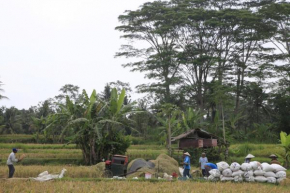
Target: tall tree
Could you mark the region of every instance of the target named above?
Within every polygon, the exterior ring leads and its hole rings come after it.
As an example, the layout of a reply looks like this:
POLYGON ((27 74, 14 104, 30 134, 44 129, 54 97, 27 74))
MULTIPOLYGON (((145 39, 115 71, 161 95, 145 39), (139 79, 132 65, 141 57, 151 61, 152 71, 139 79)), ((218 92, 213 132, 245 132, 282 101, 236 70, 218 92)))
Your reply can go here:
POLYGON ((134 71, 145 72, 148 79, 156 80, 154 82, 148 85, 139 85, 139 92, 148 92, 153 93, 162 101, 169 103, 174 102, 173 89, 180 81, 180 72, 179 74, 180 63, 176 56, 177 52, 176 41, 177 35, 172 28, 172 24, 175 22, 173 9, 172 11, 169 1, 155 1, 151 3, 146 3, 141 6, 141 8, 135 11, 126 11, 126 15, 120 15, 119 20, 123 25, 117 27, 115 29, 124 33, 121 37, 126 39, 131 42, 136 41, 143 42, 137 46, 127 45, 122 45, 122 52, 116 53, 116 57, 124 56, 128 58, 142 58, 142 60, 136 61, 123 65, 125 67, 130 67, 134 71), (145 45, 141 47, 140 45, 145 45))

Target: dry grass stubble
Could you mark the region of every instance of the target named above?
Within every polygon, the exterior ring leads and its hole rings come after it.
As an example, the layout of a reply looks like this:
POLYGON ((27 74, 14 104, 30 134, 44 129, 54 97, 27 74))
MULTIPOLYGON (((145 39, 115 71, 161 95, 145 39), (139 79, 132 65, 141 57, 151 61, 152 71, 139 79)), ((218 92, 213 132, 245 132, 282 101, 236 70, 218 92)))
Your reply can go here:
POLYGON ((175 192, 173 193, 182 192, 215 192, 231 193, 248 192, 276 192, 283 193, 289 192, 288 188, 272 185, 262 184, 254 183, 256 184, 244 183, 239 184, 231 183, 209 183, 187 182, 180 181, 176 182, 160 182, 156 183, 148 182, 109 181, 91 182, 83 182, 61 181, 53 181, 41 183, 42 182, 24 181, 9 181, 0 181, 0 192, 18 192, 45 193, 68 192, 84 192, 88 193, 93 192, 115 192, 113 193, 122 192, 130 193, 137 192, 139 193, 144 192, 162 192, 166 193, 175 192))

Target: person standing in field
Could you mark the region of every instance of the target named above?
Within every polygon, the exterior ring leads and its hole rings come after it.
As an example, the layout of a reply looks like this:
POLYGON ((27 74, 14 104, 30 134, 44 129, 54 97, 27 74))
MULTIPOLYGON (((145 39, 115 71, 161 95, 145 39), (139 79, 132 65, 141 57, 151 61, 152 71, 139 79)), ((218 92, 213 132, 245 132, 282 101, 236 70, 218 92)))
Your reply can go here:
POLYGON ((187 175, 190 179, 191 178, 190 171, 190 154, 187 152, 183 154, 184 159, 183 164, 184 171, 183 172, 183 177, 187 177, 187 175))
POLYGON ((271 164, 276 164, 281 165, 281 163, 276 159, 279 157, 274 154, 270 155, 269 158, 271 158, 271 164))
POLYGON ((204 167, 207 162, 208 164, 208 160, 205 153, 202 153, 201 157, 199 158, 200 168, 202 170, 202 174, 205 178, 206 174, 205 167, 204 167))
POLYGON ((19 162, 18 158, 17 160, 15 154, 19 151, 15 148, 13 148, 12 151, 9 156, 7 160, 7 164, 9 169, 9 178, 12 178, 14 174, 15 170, 14 165, 12 164, 19 162))
POLYGON ((245 163, 250 163, 252 158, 256 157, 251 154, 248 154, 245 158, 245 163))

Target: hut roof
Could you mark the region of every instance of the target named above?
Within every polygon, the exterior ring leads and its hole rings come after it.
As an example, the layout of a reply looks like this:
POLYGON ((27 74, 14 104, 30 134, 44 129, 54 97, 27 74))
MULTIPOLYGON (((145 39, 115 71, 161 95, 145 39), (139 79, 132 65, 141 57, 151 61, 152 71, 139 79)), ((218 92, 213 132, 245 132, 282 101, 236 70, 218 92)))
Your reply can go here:
POLYGON ((191 134, 196 132, 201 138, 213 138, 218 139, 218 137, 202 129, 194 129, 190 130, 184 133, 172 138, 171 141, 173 142, 179 140, 183 138, 185 138, 191 134))

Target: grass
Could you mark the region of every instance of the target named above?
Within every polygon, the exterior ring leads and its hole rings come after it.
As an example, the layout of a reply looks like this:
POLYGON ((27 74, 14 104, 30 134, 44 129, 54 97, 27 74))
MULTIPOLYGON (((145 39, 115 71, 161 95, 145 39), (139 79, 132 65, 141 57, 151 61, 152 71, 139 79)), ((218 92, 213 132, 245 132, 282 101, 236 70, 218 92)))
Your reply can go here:
MULTIPOLYGON (((21 163, 25 165, 29 165, 60 164, 78 164, 82 163, 82 155, 81 150, 77 148, 75 144, 66 145, 60 144, 32 144, 16 143, 14 144, 0 143, 0 156, 1 164, 5 164, 8 154, 11 152, 11 148, 16 147, 20 149, 18 156, 25 152, 27 158, 21 163)), ((244 144, 235 144, 230 146, 230 150, 229 152, 230 158, 229 162, 237 161, 237 162, 241 163, 244 161, 244 157, 249 153, 250 153, 256 156, 253 160, 264 162, 268 162, 271 160, 267 157, 272 153, 280 155, 284 154, 284 149, 280 145, 274 144, 256 144, 246 143, 244 144)), ((167 153, 167 149, 163 146, 157 145, 131 145, 126 154, 129 156, 129 160, 132 160, 136 158, 143 158, 147 160, 156 159, 156 157, 162 153, 167 153)), ((198 159, 199 155, 193 155, 191 159, 198 159)), ((177 155, 174 155, 174 158, 179 160, 177 155)))
POLYGON ((124 192, 129 193, 134 192, 162 192, 166 193, 175 192, 207 192, 222 192, 229 193, 236 192, 234 193, 243 192, 277 192, 282 193, 290 191, 286 187, 264 184, 252 183, 254 184, 246 183, 212 183, 204 182, 206 183, 185 181, 167 182, 162 182, 134 181, 62 181, 51 181, 43 183, 31 181, 4 180, 6 181, 0 181, 1 192, 39 192, 43 193, 66 192, 84 192, 88 193, 93 192, 124 192))
MULTIPOLYGON (((22 178, 37 177, 40 173, 44 171, 48 171, 50 173, 60 173, 63 168, 67 169, 65 176, 69 178, 97 178, 101 177, 101 173, 96 166, 72 166, 68 165, 48 166, 49 165, 43 166, 36 166, 38 165, 28 166, 16 165, 15 168, 15 172, 14 177, 17 178, 22 178)), ((6 166, 0 166, 0 177, 2 178, 6 178, 8 173, 8 167, 6 166)))

